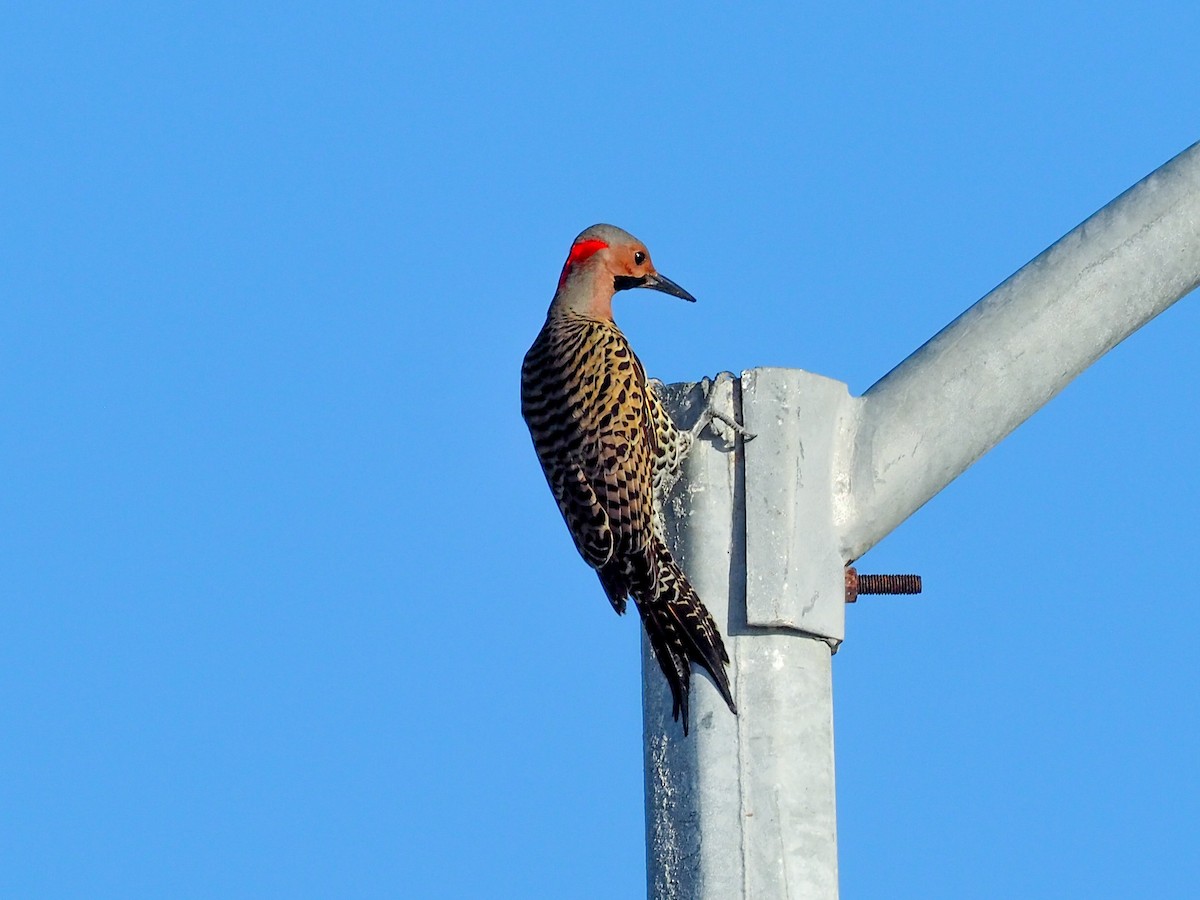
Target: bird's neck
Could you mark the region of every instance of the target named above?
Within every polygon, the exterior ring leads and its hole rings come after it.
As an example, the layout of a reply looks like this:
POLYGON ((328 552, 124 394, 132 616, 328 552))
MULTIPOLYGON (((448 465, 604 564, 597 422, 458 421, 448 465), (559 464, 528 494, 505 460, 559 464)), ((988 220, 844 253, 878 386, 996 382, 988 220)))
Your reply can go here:
POLYGON ((571 313, 605 321, 613 321, 612 306, 614 288, 612 278, 578 277, 573 275, 565 279, 556 292, 550 308, 550 315, 571 313))

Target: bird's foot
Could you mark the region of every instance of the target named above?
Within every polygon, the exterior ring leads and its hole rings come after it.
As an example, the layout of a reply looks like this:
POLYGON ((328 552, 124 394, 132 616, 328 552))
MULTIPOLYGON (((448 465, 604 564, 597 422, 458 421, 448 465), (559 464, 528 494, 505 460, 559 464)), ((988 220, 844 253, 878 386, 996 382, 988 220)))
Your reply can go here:
POLYGON ((705 375, 699 383, 705 399, 705 407, 696 423, 691 430, 693 439, 697 438, 706 427, 712 426, 717 421, 725 428, 720 429, 713 427, 713 432, 730 444, 736 443, 736 438, 740 436, 745 441, 752 440, 756 435, 750 432, 733 418, 725 413, 715 409, 712 394, 715 383, 705 375), (733 432, 731 437, 728 432, 733 432))

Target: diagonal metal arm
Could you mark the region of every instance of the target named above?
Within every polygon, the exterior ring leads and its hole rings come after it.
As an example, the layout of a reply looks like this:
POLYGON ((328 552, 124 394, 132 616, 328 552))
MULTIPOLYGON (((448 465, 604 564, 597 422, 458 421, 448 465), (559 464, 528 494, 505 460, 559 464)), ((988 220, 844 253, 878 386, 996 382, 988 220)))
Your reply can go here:
POLYGON ((1048 401, 1096 359, 1200 284, 1200 146, 1198 142, 1141 181, 1050 247, 966 311, 873 386, 857 402, 858 410, 838 468, 846 475, 835 487, 835 524, 844 560, 857 559, 1048 401))

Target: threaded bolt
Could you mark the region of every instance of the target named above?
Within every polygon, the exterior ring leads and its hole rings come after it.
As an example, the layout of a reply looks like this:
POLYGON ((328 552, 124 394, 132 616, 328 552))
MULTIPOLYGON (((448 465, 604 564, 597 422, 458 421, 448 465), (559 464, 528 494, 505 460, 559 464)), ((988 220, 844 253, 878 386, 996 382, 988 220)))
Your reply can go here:
POLYGON ((911 595, 920 593, 922 589, 921 576, 908 574, 894 575, 859 575, 854 567, 847 567, 845 573, 846 603, 854 603, 861 594, 879 595, 883 594, 898 595, 911 595))
POLYGON ((920 593, 922 588, 921 577, 917 575, 907 574, 898 575, 859 575, 858 594, 890 594, 903 595, 920 593))

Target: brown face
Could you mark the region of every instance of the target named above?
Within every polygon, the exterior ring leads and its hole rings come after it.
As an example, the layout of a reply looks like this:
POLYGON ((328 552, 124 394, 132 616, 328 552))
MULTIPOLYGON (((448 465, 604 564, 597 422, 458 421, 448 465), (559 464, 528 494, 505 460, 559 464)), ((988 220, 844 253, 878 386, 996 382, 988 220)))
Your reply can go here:
POLYGON ((614 291, 635 288, 649 288, 673 295, 694 303, 695 298, 689 293, 669 279, 659 274, 655 268, 644 245, 635 243, 609 248, 609 264, 614 274, 614 291))
POLYGON ((610 247, 610 266, 614 276, 623 276, 631 278, 638 278, 657 273, 645 247, 639 243, 610 247))

